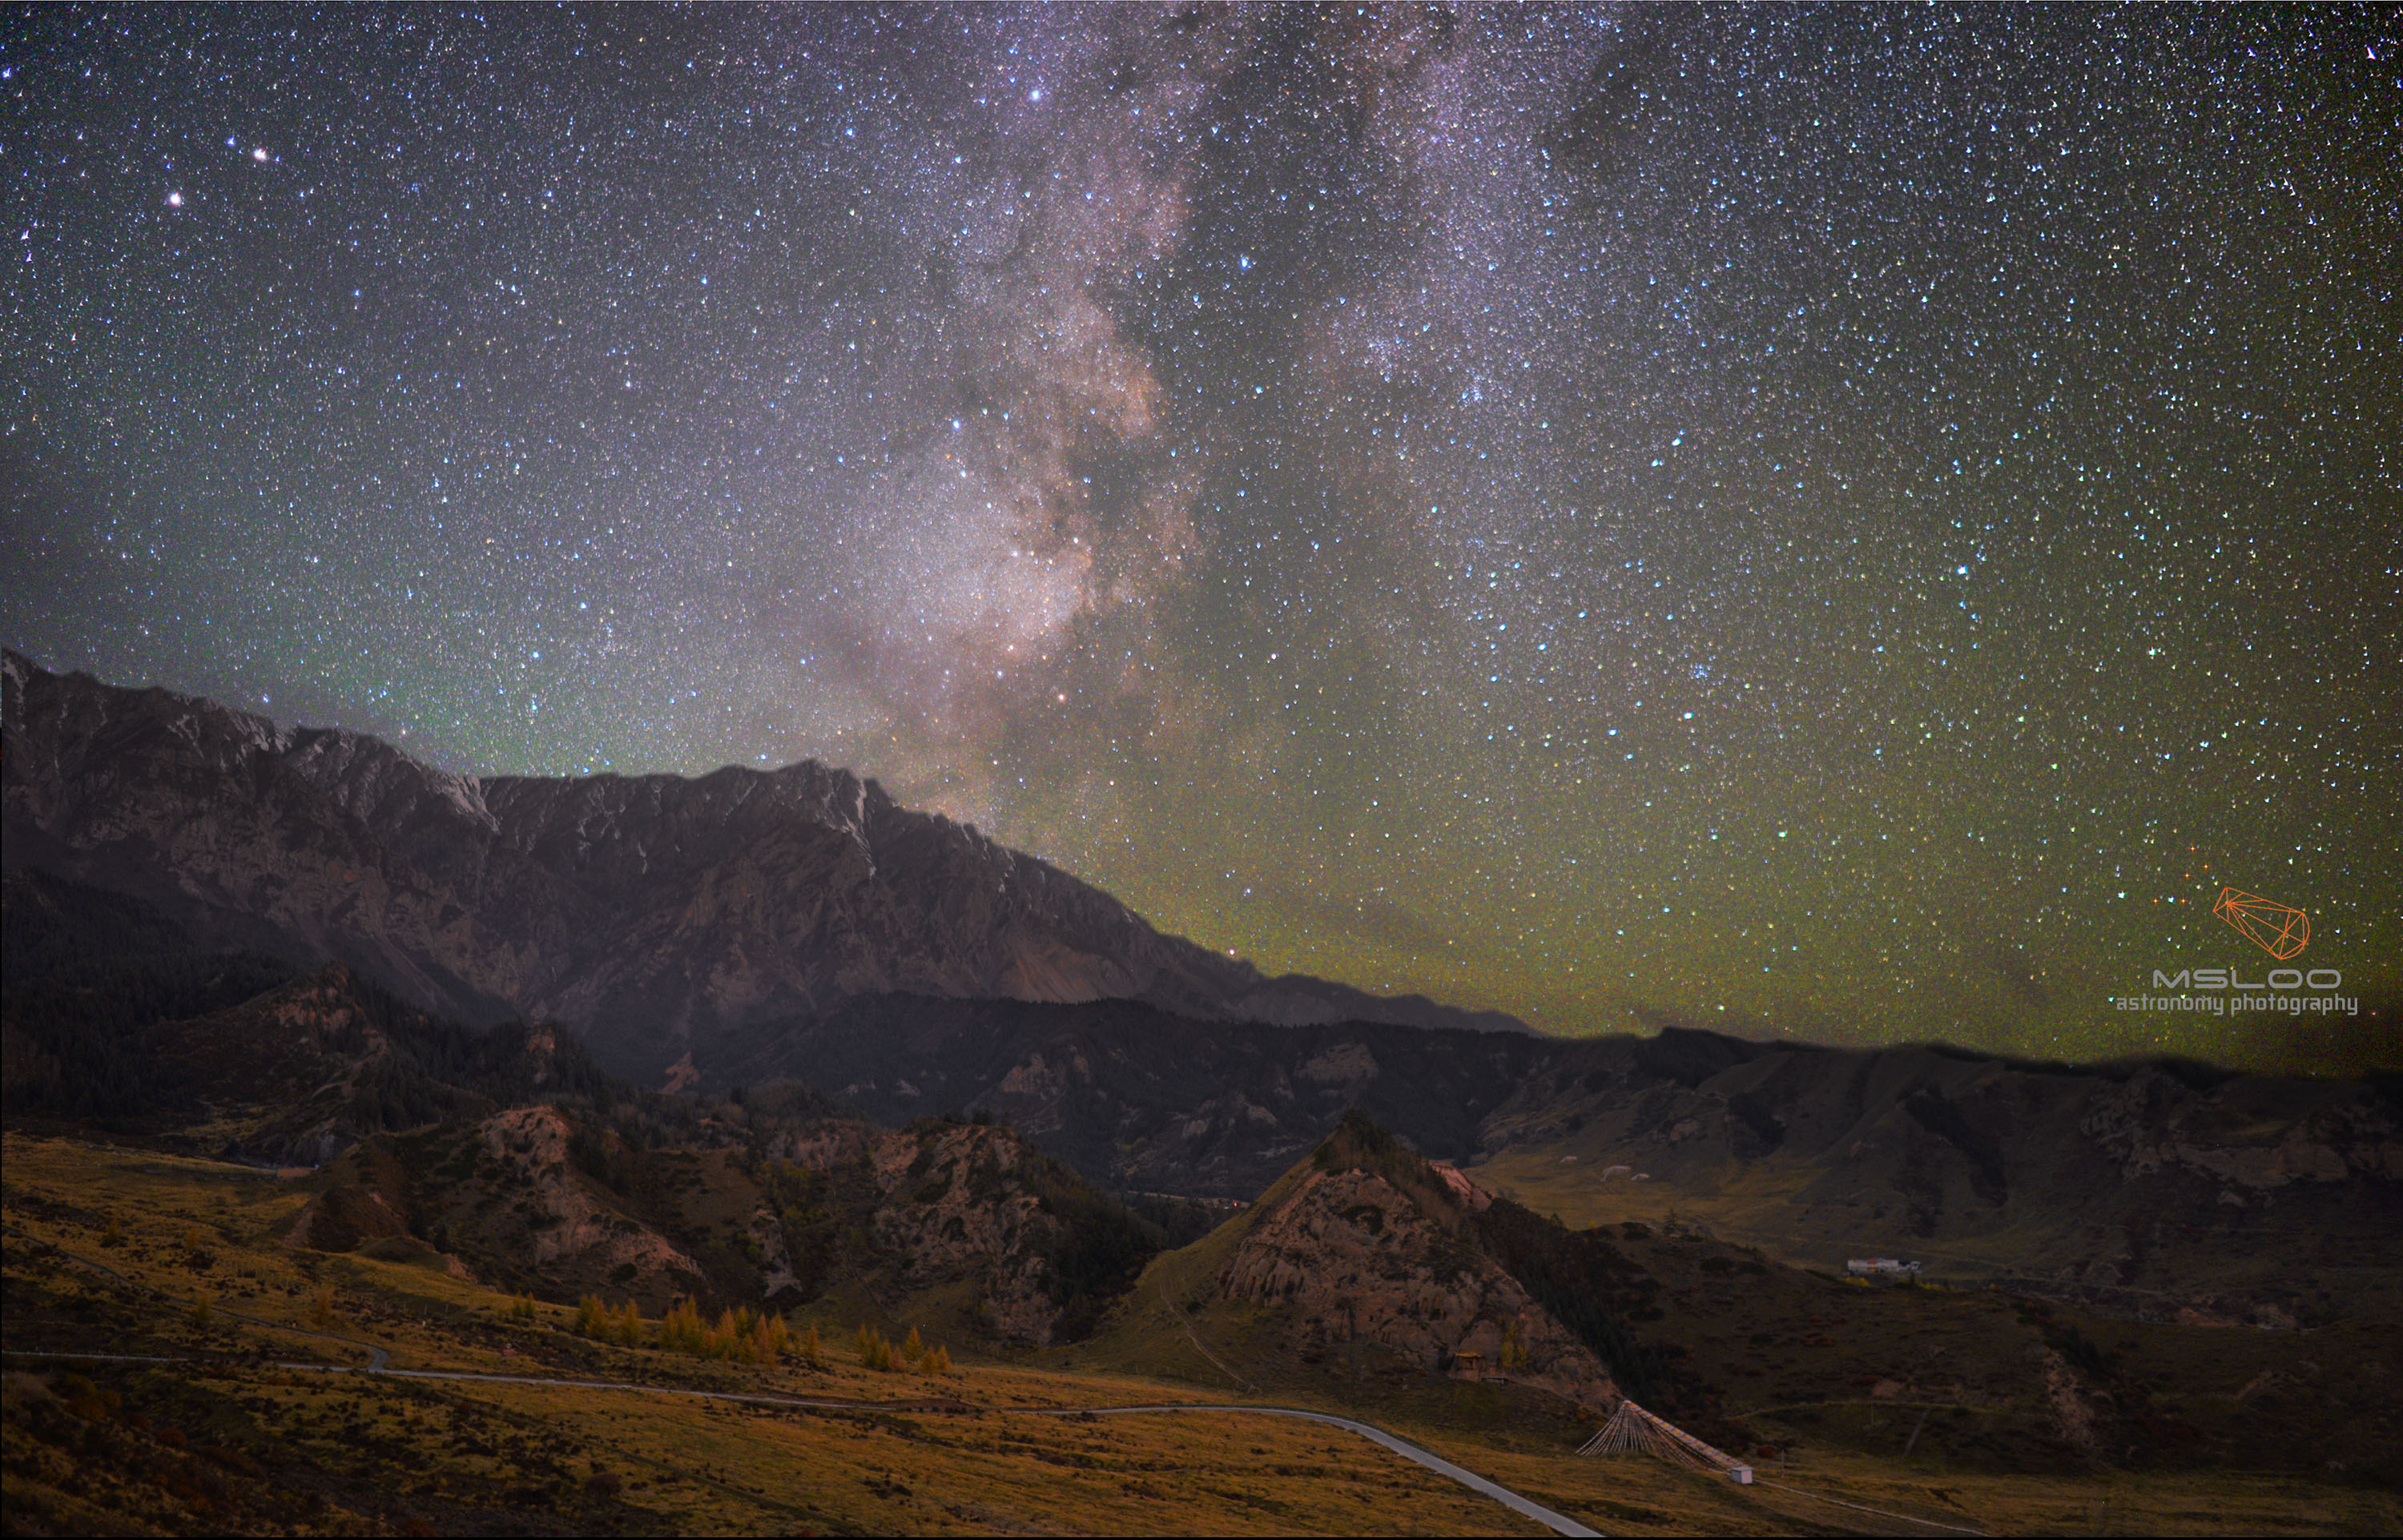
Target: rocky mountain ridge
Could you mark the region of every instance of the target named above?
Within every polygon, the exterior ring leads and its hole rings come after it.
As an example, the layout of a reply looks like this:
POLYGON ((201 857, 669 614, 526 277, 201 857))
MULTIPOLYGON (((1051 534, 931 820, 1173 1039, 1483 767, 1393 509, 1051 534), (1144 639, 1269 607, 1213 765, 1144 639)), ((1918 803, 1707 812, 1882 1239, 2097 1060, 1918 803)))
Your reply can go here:
POLYGON ((1606 1412, 1619 1398, 1611 1366, 1530 1292, 1481 1243, 1479 1222, 1495 1200, 1455 1169, 1421 1162, 1370 1121, 1354 1114, 1302 1164, 1271 1188, 1243 1218, 1229 1223, 1210 1283, 1221 1297, 1283 1310, 1298 1353, 1305 1357, 1346 1341, 1372 1342, 1424 1370, 1491 1373, 1554 1394, 1590 1411, 1606 1412))
POLYGON ((553 1020, 580 1034, 610 1067, 646 1078, 722 1032, 880 992, 1054 1002, 1129 998, 1188 1018, 1295 1024, 1348 1019, 1524 1032, 1517 1020, 1296 977, 1278 978, 1155 929, 1106 894, 961 824, 899 807, 872 781, 807 760, 771 772, 729 768, 705 776, 473 777, 428 766, 379 739, 338 729, 296 728, 198 698, 49 673, 12 652, 6 656, 0 779, 7 861, 146 898, 213 944, 353 964, 425 1008, 468 1020, 553 1020))
POLYGON ((1250 1200, 1355 1108, 1402 1131, 1433 1158, 1469 1158, 1479 1153, 1482 1120, 1510 1101, 1530 1075, 1571 1045, 1537 1036, 1355 1021, 1285 1026, 1190 1020, 1132 1000, 1061 1005, 882 995, 857 997, 815 1017, 761 1023, 720 1039, 723 1053, 692 1063, 698 1085, 714 1089, 801 1078, 874 1118, 896 1124, 937 1111, 976 1111, 1005 1118, 1091 1178, 1122 1190, 1157 1190, 1222 1200, 1250 1200))

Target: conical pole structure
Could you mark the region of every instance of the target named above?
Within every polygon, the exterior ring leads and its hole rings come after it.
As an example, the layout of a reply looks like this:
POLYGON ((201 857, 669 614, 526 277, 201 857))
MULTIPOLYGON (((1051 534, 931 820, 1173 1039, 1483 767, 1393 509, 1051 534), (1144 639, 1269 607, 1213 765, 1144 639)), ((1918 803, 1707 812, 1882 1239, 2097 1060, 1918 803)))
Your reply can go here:
POLYGON ((1601 1455, 1640 1450, 1692 1468, 1725 1472, 1742 1484, 1750 1484, 1750 1467, 1640 1407, 1631 1399, 1623 1399, 1601 1430, 1579 1450, 1580 1454, 1601 1455))

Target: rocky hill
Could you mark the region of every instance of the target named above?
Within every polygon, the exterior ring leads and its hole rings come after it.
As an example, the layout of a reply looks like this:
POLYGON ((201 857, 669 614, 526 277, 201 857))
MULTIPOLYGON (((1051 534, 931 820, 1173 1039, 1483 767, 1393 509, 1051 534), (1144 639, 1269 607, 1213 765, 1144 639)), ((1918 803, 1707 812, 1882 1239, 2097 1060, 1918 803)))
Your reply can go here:
POLYGON ((960 824, 898 807, 872 782, 810 761, 769 772, 727 768, 705 777, 480 778, 435 769, 374 738, 335 729, 291 728, 207 701, 49 673, 11 652, 6 658, 0 788, 7 862, 146 898, 210 945, 351 964, 424 1007, 463 1020, 558 1020, 615 1069, 648 1077, 726 1030, 882 992, 1037 1001, 1138 1000, 1186 1017, 1291 1023, 1355 1020, 1524 1031, 1517 1021, 1300 978, 1279 978, 1154 929, 1107 895, 960 824))
MULTIPOLYGON (((1590 1341, 1571 1328, 1496 1257, 1488 1242, 1496 1199, 1452 1168, 1423 1162, 1374 1123, 1355 1113, 1228 1229, 1210 1283, 1221 1297, 1283 1308, 1299 1353, 1323 1353, 1335 1341, 1369 1340, 1433 1372, 1474 1369, 1556 1394, 1590 1410, 1607 1410, 1619 1397, 1610 1366, 1596 1351, 1610 1352, 1614 1339, 1597 1331, 1590 1341)), ((1580 1242, 1561 1229, 1552 1239, 1563 1249, 1580 1242)))
POLYGON ((1192 1244, 1158 1256, 1122 1299, 1094 1346, 1103 1356, 1146 1371, 1260 1388, 1326 1381, 1375 1382, 1407 1400, 1445 1384, 1509 1384, 1586 1415, 1608 1411, 1624 1391, 1669 1406, 1688 1391, 1659 1351, 1640 1340, 1622 1311, 1656 1283, 1599 1231, 1576 1232, 1487 1190, 1454 1167, 1420 1158, 1388 1131, 1355 1111, 1243 1211, 1192 1244))
POLYGON ((384 1260, 420 1263, 557 1301, 590 1294, 636 1304, 654 1319, 678 1297, 791 1311, 839 1291, 877 1310, 918 1302, 972 1339, 1035 1346, 1079 1337, 1161 1245, 1162 1234, 1004 1128, 928 1119, 902 1131, 819 1114, 813 1104, 760 1101, 643 1107, 540 1103, 363 1141, 346 1153, 294 1230, 295 1243, 327 1252, 365 1251, 384 1260))

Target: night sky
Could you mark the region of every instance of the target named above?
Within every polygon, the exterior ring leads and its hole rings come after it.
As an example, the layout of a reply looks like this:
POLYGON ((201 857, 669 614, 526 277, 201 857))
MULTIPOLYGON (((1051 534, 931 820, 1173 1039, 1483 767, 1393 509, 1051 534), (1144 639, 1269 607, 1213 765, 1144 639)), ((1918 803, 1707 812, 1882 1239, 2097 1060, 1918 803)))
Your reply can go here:
POLYGON ((682 771, 826 758, 1067 867, 1172 929, 1263 964, 1512 1011, 1556 1031, 1680 1020, 1850 1043, 1921 1038, 2075 1056, 2155 1047, 2259 1060, 2289 1024, 2116 1011, 2160 967, 2278 964, 2209 912, 2223 882, 2310 910, 2309 965, 2373 998, 2403 979, 2403 43, 2381 7, 1496 10, 222 8, 17 8, 0 15, 0 431, 6 640, 45 662, 378 732, 449 767, 492 772, 682 771))

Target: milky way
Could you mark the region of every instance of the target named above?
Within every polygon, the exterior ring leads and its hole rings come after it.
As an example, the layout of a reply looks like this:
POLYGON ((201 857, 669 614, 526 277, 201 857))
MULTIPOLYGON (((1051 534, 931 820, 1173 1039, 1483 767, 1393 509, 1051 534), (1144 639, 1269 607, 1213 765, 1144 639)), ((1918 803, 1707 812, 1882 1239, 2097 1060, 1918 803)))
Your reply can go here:
POLYGON ((2152 1048, 2277 1060, 2291 1025, 2115 1010, 2158 967, 2273 964, 2209 911, 2226 883, 2311 910, 2310 961, 2372 999, 2399 985, 2403 363, 2403 50, 2378 9, 18 9, 0 45, 7 253, 0 366, 7 639, 44 661, 376 731, 456 769, 565 773, 838 761, 1095 880, 1166 927, 1263 964, 1511 1010, 1560 1031, 1680 1020, 1850 1042, 1921 1037, 2062 1055, 2152 1048))

